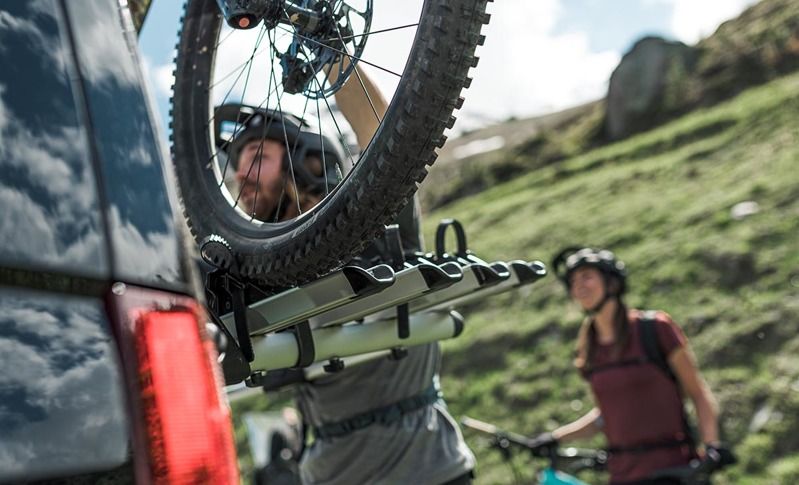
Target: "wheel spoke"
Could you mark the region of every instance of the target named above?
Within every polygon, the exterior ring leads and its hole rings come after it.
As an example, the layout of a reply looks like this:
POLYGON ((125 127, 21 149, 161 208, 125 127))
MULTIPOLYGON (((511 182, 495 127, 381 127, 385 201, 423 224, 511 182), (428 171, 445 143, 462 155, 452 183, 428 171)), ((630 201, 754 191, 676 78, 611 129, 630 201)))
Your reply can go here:
MULTIPOLYGON (((263 30, 259 33, 259 37, 256 43, 256 48, 255 48, 248 64, 247 73, 239 104, 242 105, 244 100, 249 83, 252 67, 252 61, 254 54, 263 38, 263 30)), ((231 137, 230 141, 234 140, 237 135, 243 130, 252 115, 247 118, 247 121, 243 122, 240 119, 241 109, 237 115, 237 123, 234 128, 234 132, 231 137)), ((225 179, 228 167, 230 163, 230 157, 227 157, 220 183, 223 184, 225 179)), ((215 115, 214 115, 208 126, 215 120, 215 115)), ((271 82, 267 92, 269 93, 271 89, 271 82)), ((238 198, 242 195, 240 190, 237 199, 238 204, 238 198)), ((222 104, 223 106, 225 100, 223 100, 222 104)), ((215 154, 218 154, 218 148, 215 154)), ((257 199, 257 190, 256 192, 256 201, 257 199)))
POLYGON ((215 47, 216 48, 218 49, 227 39, 231 37, 231 35, 237 30, 231 28, 229 32, 220 40, 218 42, 215 47))
MULTIPOLYGON (((263 27, 259 33, 252 53, 240 71, 234 82, 228 90, 223 99, 220 105, 225 103, 240 79, 244 72, 246 70, 249 72, 249 69, 245 69, 247 67, 251 68, 252 63, 259 46, 263 39, 263 36, 266 31, 265 27, 263 27)), ((208 123, 210 124, 214 119, 213 115, 208 123)), ((209 85, 209 90, 211 88, 209 85)))
MULTIPOLYGON (((238 134, 242 126, 248 122, 252 115, 246 119, 242 124, 237 116, 237 124, 230 139, 221 144, 209 158, 209 162, 213 161, 216 157, 221 149, 229 144, 238 134)), ((252 66, 252 62, 262 40, 265 30, 263 27, 260 32, 252 53, 247 61, 244 65, 247 69, 247 78, 244 90, 246 93, 246 88, 252 66)), ((223 105, 234 89, 245 69, 243 67, 233 84, 227 92, 223 100, 219 105, 223 105)), ((220 187, 224 182, 229 161, 227 159, 220 182, 220 187)), ((211 124, 215 122, 216 117, 215 113, 206 124, 206 129, 210 129, 211 124)), ((208 92, 210 96, 211 89, 209 86, 208 92)), ((243 92, 242 97, 243 100, 244 93, 243 92)), ((268 93, 267 100, 269 95, 268 93)))
MULTIPOLYGON (((319 90, 322 94, 323 99, 331 116, 333 122, 341 140, 347 140, 340 128, 336 119, 336 117, 324 93, 324 86, 328 83, 331 65, 328 70, 325 74, 324 79, 324 83, 320 83, 317 77, 313 75, 313 79, 316 83, 319 90)), ((348 144, 345 141, 344 146, 346 151, 350 159, 351 164, 354 168, 355 161, 348 144)), ((288 25, 292 25, 294 35, 299 36, 299 33, 293 27, 292 23, 288 25)), ((284 8, 284 14, 288 16, 288 14, 284 8)), ((300 46, 304 51, 304 46, 300 46)))
MULTIPOLYGON (((323 96, 322 99, 323 99, 328 111, 330 114, 339 136, 343 140, 347 140, 340 128, 336 119, 334 112, 329 103, 326 96, 323 96)), ((356 162, 352 153, 350 149, 349 144, 345 141, 343 144, 346 152, 350 159, 351 164, 354 168, 356 162)), ((329 70, 322 85, 317 78, 314 78, 315 81, 319 90, 324 91, 323 87, 327 82, 327 77, 329 74, 329 70)))
MULTIPOLYGON (((211 155, 208 160, 209 163, 218 157, 219 152, 227 148, 235 138, 236 135, 240 133, 238 125, 234 130, 234 132, 229 139, 223 141, 215 150, 211 155)), ((263 108, 265 103, 268 105, 268 100, 272 94, 277 92, 277 86, 273 89, 270 89, 266 97, 259 103, 254 112, 242 120, 240 124, 245 125, 249 122, 259 109, 263 108)), ((219 186, 220 188, 224 183, 224 176, 230 162, 229 158, 225 164, 222 180, 220 181, 219 186)))
MULTIPOLYGON (((220 78, 215 80, 215 82, 209 86, 209 90, 215 87, 223 82, 228 79, 239 70, 243 71, 244 68, 248 63, 264 54, 269 46, 264 47, 259 49, 257 44, 256 49, 252 56, 237 66, 233 68, 226 74, 220 78)), ((287 31, 282 34, 287 36, 287 31)), ((233 32, 237 32, 234 29, 233 32)))
POLYGON ((316 110, 318 125, 320 143, 321 149, 322 169, 324 176, 324 191, 326 197, 329 193, 328 172, 327 170, 324 141, 324 137, 322 133, 321 115, 319 103, 319 99, 318 96, 315 100, 316 104, 316 110))
MULTIPOLYGON (((287 132, 284 117, 282 116, 283 112, 281 104, 282 97, 285 92, 285 90, 277 97, 277 106, 278 110, 281 115, 281 121, 284 137, 285 146, 289 163, 289 169, 291 177, 291 180, 295 190, 295 196, 299 212, 301 213, 298 190, 294 170, 291 149, 289 145, 287 132)), ((274 76, 274 69, 271 70, 271 75, 274 76)), ((271 41, 271 33, 269 36, 271 41)))
POLYGON ((418 27, 419 23, 408 24, 401 26, 373 31, 361 34, 352 35, 344 36, 339 36, 336 38, 331 38, 322 40, 321 42, 329 42, 337 40, 351 40, 356 38, 367 37, 371 36, 376 34, 389 32, 414 27, 418 27))
MULTIPOLYGON (((296 131, 294 143, 291 149, 291 153, 296 153, 296 149, 299 142, 302 127, 302 123, 305 117, 310 99, 311 98, 306 97, 302 115, 300 118, 300 123, 296 131)), ((302 209, 300 201, 300 196, 299 187, 295 184, 294 188, 298 203, 299 213, 302 214, 302 209)), ((298 162, 305 164, 305 159, 298 162)), ((287 145, 288 143, 288 139, 286 139, 287 145)), ((284 132, 285 130, 285 123, 284 125, 284 132)))
MULTIPOLYGON (((358 70, 356 65, 352 70, 355 74, 367 99, 372 110, 379 125, 382 121, 378 114, 373 102, 370 94, 358 70)), ((339 39, 341 39, 340 32, 337 26, 336 30, 339 35, 339 39)), ((343 38, 341 43, 344 44, 343 38)), ((344 48, 346 51, 346 46, 344 48)))
MULTIPOLYGON (((262 130, 261 142, 257 151, 251 162, 244 180, 247 180, 251 174, 255 159, 261 156, 263 152, 263 140, 274 119, 270 117, 263 125, 262 130)), ((258 111, 265 102, 267 111, 269 105, 268 101, 272 93, 271 87, 274 76, 272 75, 269 80, 267 97, 264 100, 253 112, 241 126, 244 126, 258 111)), ((257 182, 260 180, 260 163, 259 161, 256 183, 256 190, 255 199, 251 211, 250 222, 255 218, 255 206, 257 199, 259 187, 257 182)), ((240 186, 238 194, 233 205, 234 207, 237 206, 244 188, 240 186)), ((230 142, 235 141, 236 129, 230 139, 230 142)), ((225 170, 230 162, 230 156, 228 155, 225 170)), ((270 56, 272 63, 274 60, 274 53, 270 56)), ((275 85, 275 91, 277 91, 277 85, 275 85)), ((224 183, 224 175, 221 182, 224 183)), ((271 36, 270 41, 271 44, 271 36)))
MULTIPOLYGON (((335 52, 343 55, 349 58, 349 59, 364 63, 371 66, 400 78, 402 77, 402 75, 391 70, 365 60, 357 56, 351 55, 348 53, 339 49, 311 38, 302 35, 295 31, 295 35, 300 38, 315 44, 329 49, 335 52)), ((277 27, 292 33, 284 27, 280 25, 277 27)))

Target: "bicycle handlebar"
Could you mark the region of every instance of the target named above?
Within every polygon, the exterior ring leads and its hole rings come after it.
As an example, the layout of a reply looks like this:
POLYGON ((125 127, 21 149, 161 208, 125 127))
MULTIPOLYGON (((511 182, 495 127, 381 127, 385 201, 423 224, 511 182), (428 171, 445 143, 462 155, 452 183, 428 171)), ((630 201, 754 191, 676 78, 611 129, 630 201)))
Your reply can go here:
POLYGON ((464 416, 460 423, 464 426, 486 434, 492 435, 494 439, 492 445, 498 447, 504 454, 509 454, 511 445, 529 451, 535 456, 550 459, 553 469, 557 463, 567 463, 578 470, 602 470, 606 469, 607 453, 603 450, 582 449, 573 447, 561 448, 553 448, 537 446, 534 439, 523 435, 503 430, 492 424, 464 416))
POLYGON ((508 444, 513 444, 527 449, 531 451, 535 451, 535 447, 531 438, 518 434, 506 431, 499 428, 492 424, 468 417, 463 417, 461 420, 461 424, 467 427, 481 432, 487 434, 493 435, 497 438, 507 440, 508 444))

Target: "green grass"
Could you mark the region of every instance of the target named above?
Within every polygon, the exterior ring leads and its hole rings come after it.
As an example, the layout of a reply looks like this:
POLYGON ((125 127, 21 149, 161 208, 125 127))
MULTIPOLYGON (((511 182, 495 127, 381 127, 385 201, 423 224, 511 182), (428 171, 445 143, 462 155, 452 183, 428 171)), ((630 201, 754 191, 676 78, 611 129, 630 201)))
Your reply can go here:
MULTIPOLYGON (((724 438, 734 445, 741 462, 718 479, 718 484, 799 484, 799 253, 796 234, 799 217, 799 127, 799 74, 748 91, 724 104, 694 113, 648 133, 563 160, 426 215, 425 234, 430 244, 438 219, 454 216, 466 226, 470 248, 485 260, 538 259, 548 262, 558 248, 571 244, 593 244, 611 247, 629 264, 631 290, 627 302, 636 307, 666 309, 685 328, 706 377, 721 404, 724 438), (761 212, 741 220, 733 220, 729 209, 746 199, 758 202, 761 212)), ((462 336, 446 343, 442 383, 452 415, 476 417, 520 433, 535 434, 582 415, 592 404, 588 389, 571 366, 573 343, 583 314, 567 302, 562 286, 551 275, 537 284, 460 309, 468 320, 462 336)), ((466 439, 478 457, 478 484, 513 484, 512 470, 481 436, 465 430, 466 439)), ((286 392, 233 402, 238 447, 244 476, 252 468, 241 418, 245 412, 279 408, 291 399, 286 392)), ((530 483, 537 465, 521 454, 513 460, 524 481, 530 483)), ((591 484, 603 481, 602 475, 580 476, 591 484)), ((602 446, 600 438, 585 445, 602 446)))
MULTIPOLYGON (((745 92, 726 103, 692 113, 658 129, 553 164, 426 215, 425 234, 430 242, 438 219, 454 216, 466 226, 470 248, 484 259, 539 259, 548 263, 558 248, 576 243, 609 246, 629 264, 631 290, 627 300, 632 306, 666 309, 687 332, 706 378, 720 400, 725 439, 734 444, 742 463, 722 475, 718 483, 799 483, 799 296, 799 256, 797 230, 799 215, 799 75, 791 75, 745 92), (729 213, 736 203, 751 200, 759 204, 761 212, 737 221, 729 213), (757 412, 770 416, 756 432, 749 429, 757 412)), ((588 390, 571 366, 573 343, 582 314, 567 302, 561 285, 551 276, 533 286, 462 309, 467 318, 467 329, 460 338, 445 343, 443 385, 453 414, 481 418, 518 432, 534 434, 580 415, 591 406, 588 390)), ((513 479, 510 468, 471 433, 465 436, 479 456, 479 483, 510 483, 513 479)), ((520 459, 519 464, 530 477, 532 463, 520 459)))

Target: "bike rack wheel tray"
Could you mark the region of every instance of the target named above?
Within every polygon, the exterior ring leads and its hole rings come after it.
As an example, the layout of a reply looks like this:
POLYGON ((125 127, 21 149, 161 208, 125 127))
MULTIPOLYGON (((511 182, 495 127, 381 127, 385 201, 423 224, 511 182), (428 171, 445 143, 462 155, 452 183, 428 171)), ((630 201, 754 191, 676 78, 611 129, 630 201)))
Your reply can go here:
MULTIPOLYGON (((346 266, 310 283, 281 292, 251 304, 246 308, 247 325, 250 335, 256 335, 279 331, 305 321, 314 316, 346 304, 355 300, 379 293, 394 284, 397 274, 387 265, 383 264, 366 269, 355 266, 346 266)), ((220 318, 230 329, 236 329, 233 311, 220 318)))
POLYGON ((533 283, 544 277, 547 273, 545 265, 539 261, 528 262, 519 260, 515 260, 507 263, 493 263, 496 264, 505 264, 510 272, 510 276, 505 280, 495 285, 479 289, 463 296, 439 303, 430 308, 437 309, 452 308, 457 306, 471 303, 478 300, 533 283))
POLYGON ((360 319, 384 309, 393 308, 427 293, 439 291, 454 285, 463 279, 464 274, 459 266, 453 263, 446 263, 439 266, 428 262, 421 262, 417 264, 404 263, 405 268, 396 273, 395 281, 383 291, 360 298, 354 299, 348 303, 319 314, 309 320, 313 328, 336 325, 360 319))

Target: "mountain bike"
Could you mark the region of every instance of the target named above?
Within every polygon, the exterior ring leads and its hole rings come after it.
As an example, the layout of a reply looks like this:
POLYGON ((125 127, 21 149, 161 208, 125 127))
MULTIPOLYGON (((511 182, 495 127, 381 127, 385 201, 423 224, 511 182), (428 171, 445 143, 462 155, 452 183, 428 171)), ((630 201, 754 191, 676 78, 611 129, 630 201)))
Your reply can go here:
MULTIPOLYGON (((605 451, 573 448, 561 448, 537 445, 533 438, 502 430, 494 425, 464 416, 460 422, 463 426, 491 436, 491 446, 497 449, 511 466, 517 483, 524 483, 519 472, 513 465, 511 459, 514 453, 520 451, 528 452, 534 457, 547 459, 550 463, 538 473, 538 483, 542 485, 587 485, 572 475, 587 470, 601 471, 606 469, 608 456, 605 451)), ((652 474, 648 479, 683 485, 711 485, 711 475, 727 464, 731 464, 735 461, 725 463, 719 456, 707 456, 701 460, 693 460, 687 465, 660 470, 652 474)))
MULTIPOLYGON (((409 201, 446 138, 443 133, 456 122, 451 113, 462 105, 461 90, 470 85, 469 69, 476 66, 475 48, 484 42, 480 27, 489 21, 485 0, 423 0, 398 2, 387 0, 187 0, 178 44, 172 103, 172 152, 183 208, 193 235, 200 243, 213 235, 228 244, 237 261, 233 271, 267 285, 292 286, 312 279, 345 262, 371 242, 409 201), (299 124, 345 142, 345 164, 323 169, 325 192, 318 203, 289 220, 260 220, 240 207, 241 188, 237 188, 226 152, 236 135, 254 114, 250 109, 218 117, 216 106, 245 105, 294 116, 299 124), (369 98, 378 128, 362 154, 352 147, 354 137, 331 98, 347 83, 357 83, 370 98, 358 69, 370 69, 390 100, 385 116, 380 116, 369 98)), ((289 156, 289 190, 299 191, 294 175, 303 169, 289 156)), ((291 152, 291 129, 282 126, 286 150, 291 152)))
POLYGON ((548 460, 548 464, 536 474, 539 485, 588 485, 573 475, 587 470, 600 471, 605 470, 607 461, 607 453, 602 450, 581 449, 571 447, 563 449, 537 446, 532 438, 503 430, 492 424, 467 417, 461 418, 461 424, 467 428, 487 434, 491 437, 490 446, 498 450, 511 467, 517 484, 527 483, 522 477, 518 469, 513 465, 512 458, 514 453, 521 451, 529 452, 533 457, 548 460))

